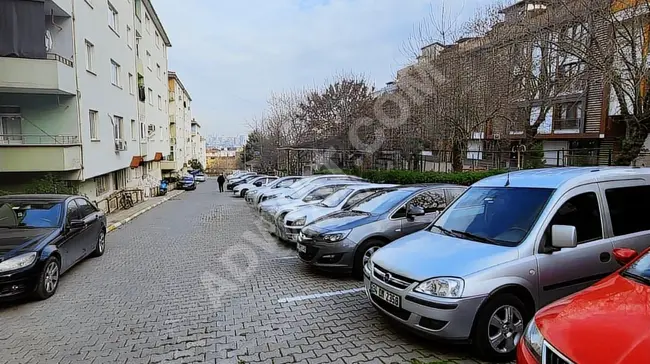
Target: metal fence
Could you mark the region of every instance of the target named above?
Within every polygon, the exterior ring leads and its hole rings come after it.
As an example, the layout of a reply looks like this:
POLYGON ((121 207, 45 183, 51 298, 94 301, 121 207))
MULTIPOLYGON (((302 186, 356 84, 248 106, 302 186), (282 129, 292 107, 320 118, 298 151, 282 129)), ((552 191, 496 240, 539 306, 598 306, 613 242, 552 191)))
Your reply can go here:
POLYGON ((134 205, 144 201, 144 190, 134 189, 132 190, 124 190, 116 192, 108 197, 102 200, 96 202, 97 207, 107 213, 112 213, 122 209, 122 198, 128 195, 131 196, 134 205))

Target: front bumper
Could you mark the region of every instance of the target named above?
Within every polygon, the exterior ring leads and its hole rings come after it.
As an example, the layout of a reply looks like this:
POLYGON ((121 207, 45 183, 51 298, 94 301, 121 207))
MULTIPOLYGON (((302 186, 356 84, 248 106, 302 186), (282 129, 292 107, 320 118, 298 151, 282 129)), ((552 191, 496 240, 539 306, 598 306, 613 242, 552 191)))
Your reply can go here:
MULTIPOLYGON (((378 278, 376 265, 375 272, 370 272, 364 267, 364 286, 368 298, 375 308, 397 322, 418 333, 433 337, 450 340, 466 340, 470 338, 474 320, 479 308, 487 296, 453 299, 438 298, 412 291, 420 283, 392 273, 393 280, 389 284, 378 278), (371 293, 371 284, 375 284, 380 288, 399 297, 399 308, 371 293)), ((388 271, 380 268, 379 273, 388 271)))
POLYGON ((32 293, 38 285, 39 275, 42 268, 40 262, 38 262, 33 266, 17 272, 0 273, 0 301, 20 297, 32 293))
POLYGON ((539 363, 535 357, 531 354, 529 350, 526 346, 523 339, 519 342, 517 349, 517 358, 516 363, 519 364, 539 364, 539 363))
POLYGON ((334 271, 348 271, 352 269, 354 265, 354 256, 358 243, 347 238, 339 242, 333 243, 314 240, 304 240, 297 243, 306 246, 306 252, 299 252, 299 256, 301 260, 309 265, 325 270, 334 271))

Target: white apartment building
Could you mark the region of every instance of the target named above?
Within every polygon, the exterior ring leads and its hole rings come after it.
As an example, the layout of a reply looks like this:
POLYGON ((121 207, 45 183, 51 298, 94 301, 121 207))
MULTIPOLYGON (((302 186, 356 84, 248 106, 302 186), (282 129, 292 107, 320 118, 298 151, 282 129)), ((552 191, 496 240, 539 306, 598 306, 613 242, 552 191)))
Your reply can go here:
POLYGON ((169 151, 162 165, 163 173, 170 174, 175 172, 179 173, 183 173, 187 171, 189 163, 192 159, 192 115, 191 108, 192 98, 177 74, 173 71, 169 71, 168 76, 168 97, 169 103, 168 107, 169 119, 170 141, 169 151))
POLYGON ((205 169, 207 159, 206 152, 206 139, 201 133, 201 127, 199 123, 194 119, 192 119, 191 126, 191 159, 199 161, 205 169))
POLYGON ((147 196, 158 184, 161 177, 160 162, 168 148, 168 121, 166 100, 167 78, 167 49, 171 44, 149 0, 47 0, 41 1, 3 0, 0 4, 0 12, 13 10, 17 15, 16 24, 8 24, 11 32, 0 34, 0 189, 19 190, 20 186, 49 172, 78 186, 81 193, 98 202, 117 190, 129 188, 142 188, 147 196), (29 32, 18 33, 27 26, 31 28, 29 32))

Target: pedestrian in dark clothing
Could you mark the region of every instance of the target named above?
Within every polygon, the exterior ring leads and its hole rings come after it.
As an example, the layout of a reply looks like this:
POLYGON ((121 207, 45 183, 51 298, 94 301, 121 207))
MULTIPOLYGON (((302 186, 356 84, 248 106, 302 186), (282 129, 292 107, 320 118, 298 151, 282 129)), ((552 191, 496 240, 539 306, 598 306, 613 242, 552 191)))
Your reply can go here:
POLYGON ((220 174, 217 180, 217 181, 219 185, 219 191, 220 193, 224 192, 224 188, 225 178, 223 175, 224 174, 220 174))

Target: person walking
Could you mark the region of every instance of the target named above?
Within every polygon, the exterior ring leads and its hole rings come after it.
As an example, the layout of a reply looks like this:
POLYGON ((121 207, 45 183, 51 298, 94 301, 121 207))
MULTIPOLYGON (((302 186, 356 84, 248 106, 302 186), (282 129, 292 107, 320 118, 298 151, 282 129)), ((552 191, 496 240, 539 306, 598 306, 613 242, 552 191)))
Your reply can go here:
POLYGON ((217 181, 219 185, 219 192, 222 193, 224 192, 224 188, 225 178, 223 175, 223 174, 224 173, 220 174, 217 180, 217 181))

